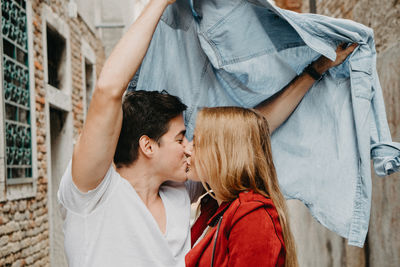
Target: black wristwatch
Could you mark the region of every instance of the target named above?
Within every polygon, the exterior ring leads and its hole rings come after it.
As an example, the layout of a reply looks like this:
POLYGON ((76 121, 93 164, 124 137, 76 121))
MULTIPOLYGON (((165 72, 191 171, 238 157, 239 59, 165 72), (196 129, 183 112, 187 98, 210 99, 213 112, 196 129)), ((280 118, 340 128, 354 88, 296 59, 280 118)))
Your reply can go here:
POLYGON ((313 66, 312 65, 312 64, 308 65, 304 70, 304 72, 305 72, 310 75, 313 79, 317 81, 320 80, 323 74, 321 74, 315 70, 313 66))

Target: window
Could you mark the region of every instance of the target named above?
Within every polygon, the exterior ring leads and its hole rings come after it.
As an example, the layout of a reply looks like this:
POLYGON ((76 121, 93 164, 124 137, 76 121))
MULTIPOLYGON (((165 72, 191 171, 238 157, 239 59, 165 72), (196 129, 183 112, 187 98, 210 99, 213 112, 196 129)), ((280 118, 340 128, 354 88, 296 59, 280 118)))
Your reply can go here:
POLYGON ((26 4, 25 0, 1 0, 2 12, 2 33, 3 55, 3 92, 4 110, 5 148, 6 154, 5 156, 7 184, 15 184, 28 182, 32 182, 32 142, 31 119, 28 52, 26 4))
POLYGON ((47 33, 47 53, 48 75, 48 83, 55 88, 59 89, 63 89, 65 86, 65 79, 64 72, 65 74, 66 51, 66 42, 64 38, 54 29, 48 25, 47 25, 46 29, 47 33))
POLYGON ((81 51, 83 60, 82 61, 82 69, 83 85, 82 83, 84 89, 83 93, 84 111, 84 116, 86 117, 91 100, 94 89, 95 82, 96 76, 96 55, 93 49, 85 39, 81 39, 81 51))
POLYGON ((94 73, 93 64, 86 59, 85 60, 85 82, 86 100, 86 113, 87 115, 88 108, 91 101, 93 90, 94 82, 93 84, 93 79, 94 73))
POLYGON ((309 1, 310 9, 310 13, 316 13, 316 2, 315 0, 311 0, 309 1))

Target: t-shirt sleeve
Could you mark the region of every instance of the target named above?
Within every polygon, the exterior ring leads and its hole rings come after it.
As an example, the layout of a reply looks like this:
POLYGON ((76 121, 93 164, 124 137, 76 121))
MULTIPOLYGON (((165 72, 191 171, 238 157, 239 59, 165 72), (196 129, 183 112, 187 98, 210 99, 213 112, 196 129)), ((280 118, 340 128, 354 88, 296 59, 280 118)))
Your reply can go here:
POLYGON ((82 215, 87 214, 91 212, 98 206, 102 204, 106 199, 114 184, 116 183, 114 174, 116 173, 112 165, 111 165, 102 181, 96 188, 85 193, 80 191, 74 183, 72 179, 72 173, 71 171, 72 161, 70 161, 61 180, 59 188, 57 195, 58 201, 61 206, 66 209, 82 215))

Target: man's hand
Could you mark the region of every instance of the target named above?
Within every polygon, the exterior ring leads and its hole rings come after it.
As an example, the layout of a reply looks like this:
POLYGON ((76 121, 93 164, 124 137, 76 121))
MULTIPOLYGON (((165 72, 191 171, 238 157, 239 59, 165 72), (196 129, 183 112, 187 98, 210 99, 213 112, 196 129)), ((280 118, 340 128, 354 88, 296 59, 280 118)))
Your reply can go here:
POLYGON ((344 62, 347 57, 351 54, 358 45, 358 44, 354 43, 348 46, 344 42, 337 47, 336 52, 336 60, 332 61, 324 56, 319 57, 316 61, 312 63, 312 67, 319 73, 322 74, 331 68, 339 65, 344 62))
POLYGON ((152 2, 158 2, 166 4, 167 6, 174 3, 176 0, 152 0, 152 2))

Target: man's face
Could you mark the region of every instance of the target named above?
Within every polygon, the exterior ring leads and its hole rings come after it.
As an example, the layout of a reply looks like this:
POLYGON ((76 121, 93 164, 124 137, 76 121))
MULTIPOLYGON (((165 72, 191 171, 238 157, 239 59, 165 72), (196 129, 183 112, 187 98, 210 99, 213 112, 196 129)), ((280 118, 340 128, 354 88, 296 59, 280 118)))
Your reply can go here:
POLYGON ((155 157, 156 162, 155 167, 160 175, 163 179, 181 182, 186 181, 186 175, 187 163, 186 159, 187 153, 186 148, 187 150, 188 141, 185 136, 185 127, 183 117, 182 115, 176 117, 169 122, 169 130, 161 138, 159 147, 156 158, 155 157))

